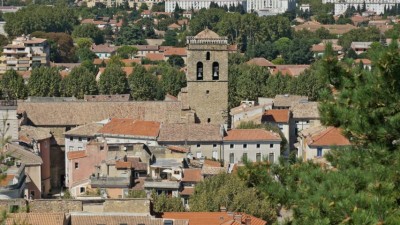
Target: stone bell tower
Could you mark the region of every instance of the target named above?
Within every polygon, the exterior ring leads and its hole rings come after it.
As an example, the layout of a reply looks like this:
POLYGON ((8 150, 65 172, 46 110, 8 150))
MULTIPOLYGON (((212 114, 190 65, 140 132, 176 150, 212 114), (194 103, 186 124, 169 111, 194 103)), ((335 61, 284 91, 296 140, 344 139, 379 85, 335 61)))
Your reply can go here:
POLYGON ((227 37, 222 37, 207 28, 195 36, 187 37, 187 84, 188 100, 190 108, 195 111, 195 123, 227 124, 228 114, 228 42, 227 37))

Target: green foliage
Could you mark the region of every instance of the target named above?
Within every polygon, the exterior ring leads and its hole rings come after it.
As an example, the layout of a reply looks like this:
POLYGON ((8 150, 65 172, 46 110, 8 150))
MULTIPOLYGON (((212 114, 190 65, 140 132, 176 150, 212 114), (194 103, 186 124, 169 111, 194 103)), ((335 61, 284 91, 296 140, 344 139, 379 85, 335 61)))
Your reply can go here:
POLYGON ((184 210, 183 204, 180 197, 171 197, 167 196, 164 194, 158 195, 154 192, 153 191, 152 196, 153 208, 154 212, 158 213, 167 212, 183 212, 184 210))
POLYGON ((91 38, 96 45, 104 43, 104 39, 103 32, 94 24, 82 24, 80 25, 75 27, 75 28, 72 33, 72 37, 75 38, 91 38))
POLYGON ((42 32, 38 31, 40 32, 33 32, 32 35, 34 37, 47 39, 48 42, 50 46, 50 61, 58 63, 68 63, 75 62, 76 60, 74 43, 72 38, 69 34, 60 32, 57 33, 53 32, 48 33, 42 32))
POLYGON ((128 195, 124 197, 129 198, 146 198, 147 196, 146 192, 143 190, 129 190, 128 195))
POLYGON ((148 100, 153 100, 156 98, 157 88, 157 78, 155 75, 148 73, 144 67, 140 65, 136 65, 133 70, 132 74, 129 75, 128 80, 129 87, 131 91, 131 95, 134 100, 141 100, 139 101, 148 100))
POLYGON ((156 3, 152 5, 151 11, 154 12, 165 12, 165 2, 159 2, 161 3, 156 3))
POLYGON ((76 38, 75 41, 77 45, 78 48, 91 48, 93 44, 93 42, 92 38, 87 38, 83 37, 85 38, 76 38))
MULTIPOLYGON (((185 73, 167 64, 164 63, 150 69, 151 73, 162 76, 161 77, 160 81, 162 92, 165 93, 170 94, 174 96, 177 96, 181 89, 181 88, 186 87, 186 78, 185 73)), ((162 100, 164 96, 164 94, 159 93, 159 95, 162 95, 162 100)), ((157 98, 160 99, 161 96, 157 98)))
POLYGON ((168 59, 167 61, 170 65, 174 67, 181 68, 185 65, 185 63, 182 57, 178 55, 171 55, 168 59))
POLYGON ((116 45, 141 45, 146 44, 145 37, 143 29, 140 28, 142 27, 134 26, 123 26, 119 32, 115 42, 116 45))
POLYGON ((78 48, 76 51, 76 55, 79 59, 80 62, 87 61, 93 61, 93 59, 97 58, 97 55, 92 51, 88 48, 84 47, 85 48, 78 48))
POLYGON ((99 92, 102 94, 123 94, 127 93, 128 87, 126 76, 125 72, 118 65, 112 64, 108 64, 103 74, 101 74, 100 79, 98 84, 99 92))
POLYGON ((125 45, 120 47, 117 49, 117 55, 124 59, 129 59, 133 58, 136 54, 138 50, 138 49, 132 46, 129 46, 125 45))
POLYGON ((176 31, 172 30, 167 30, 165 34, 163 43, 161 44, 164 46, 176 46, 178 43, 177 35, 176 31))
POLYGON ((235 212, 244 212, 264 219, 268 221, 268 223, 276 219, 276 208, 266 196, 259 192, 254 188, 247 186, 246 182, 234 174, 220 174, 206 179, 202 182, 196 185, 194 194, 190 199, 190 211, 200 212, 207 211, 215 212, 219 211, 221 206, 225 206, 228 211, 235 212))
POLYGON ((24 34, 29 34, 35 31, 52 32, 65 32, 70 33, 78 22, 77 17, 74 16, 73 10, 69 8, 62 5, 56 6, 34 5, 33 4, 19 10, 15 13, 10 13, 4 14, 4 18, 6 22, 5 31, 11 36, 18 36, 24 34))
POLYGON ((34 68, 32 71, 28 84, 29 95, 32 96, 47 97, 51 97, 55 96, 56 97, 60 96, 60 89, 61 77, 57 69, 58 68, 40 67, 38 68, 34 68))
POLYGON ((75 96, 76 98, 83 99, 84 95, 92 95, 97 93, 97 86, 96 79, 95 75, 86 68, 86 67, 81 66, 79 67, 73 68, 69 75, 63 79, 62 83, 63 89, 63 95, 66 96, 75 96))
POLYGON ((347 51, 350 47, 351 43, 357 41, 365 41, 363 42, 370 41, 379 41, 381 36, 378 28, 371 26, 373 27, 368 27, 368 29, 364 28, 354 29, 344 34, 340 37, 339 36, 339 40, 338 44, 342 46, 344 51, 347 51))
POLYGON ((24 79, 14 70, 9 70, 2 76, 1 81, 1 90, 3 98, 10 99, 25 99, 27 96, 27 88, 24 83, 24 79))

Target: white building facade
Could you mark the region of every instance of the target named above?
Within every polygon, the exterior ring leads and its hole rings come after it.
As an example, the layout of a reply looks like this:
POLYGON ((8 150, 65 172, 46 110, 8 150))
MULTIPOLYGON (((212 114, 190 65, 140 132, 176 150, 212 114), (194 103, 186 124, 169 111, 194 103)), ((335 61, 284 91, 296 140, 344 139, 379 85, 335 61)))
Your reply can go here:
POLYGON ((362 9, 364 4, 365 4, 366 10, 374 12, 379 15, 384 13, 386 6, 386 9, 390 9, 400 2, 400 0, 322 0, 322 3, 333 3, 334 5, 334 14, 336 15, 340 15, 345 13, 347 9, 353 7, 362 9))
POLYGON ((217 4, 221 7, 226 6, 229 8, 231 6, 237 6, 241 3, 244 7, 246 4, 246 2, 242 0, 166 0, 165 3, 165 12, 174 12, 176 4, 182 9, 187 10, 199 10, 203 8, 204 8, 208 9, 212 1, 213 2, 217 4))
POLYGON ((247 0, 247 12, 257 12, 260 16, 267 15, 274 15, 284 13, 287 11, 294 10, 296 6, 296 1, 294 0, 247 0))

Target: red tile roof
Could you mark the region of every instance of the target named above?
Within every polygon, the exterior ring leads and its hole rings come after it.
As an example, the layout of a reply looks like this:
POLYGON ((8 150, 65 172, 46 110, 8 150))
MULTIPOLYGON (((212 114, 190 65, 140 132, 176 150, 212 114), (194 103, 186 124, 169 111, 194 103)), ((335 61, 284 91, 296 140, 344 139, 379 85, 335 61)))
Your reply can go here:
POLYGON ((267 110, 264 114, 262 118, 262 121, 268 122, 283 123, 288 123, 289 121, 289 112, 291 112, 287 109, 270 109, 272 110, 267 110))
POLYGON ((5 222, 6 225, 22 224, 39 225, 62 225, 66 224, 66 221, 64 213, 10 213, 12 214, 7 214, 7 218, 5 222))
POLYGON ((159 122, 151 121, 146 121, 130 119, 124 119, 114 118, 102 128, 98 131, 98 133, 109 134, 126 135, 139 136, 154 137, 154 138, 158 136, 160 128, 160 124, 159 122))
POLYGON ((1 179, 0 182, 0 187, 6 187, 10 185, 11 183, 11 182, 15 176, 16 175, 10 174, 8 174, 4 177, 6 178, 1 179))
POLYGON ((234 130, 229 130, 226 137, 224 137, 224 141, 281 141, 281 139, 279 135, 273 132, 262 129, 232 129, 234 130))
POLYGON ((120 169, 131 169, 132 167, 132 162, 128 162, 127 160, 127 162, 123 161, 116 161, 115 166, 115 168, 120 169))
POLYGON ((355 63, 359 64, 361 62, 365 65, 371 65, 372 64, 371 60, 367 59, 357 59, 356 58, 355 63))
POLYGON ((180 29, 181 27, 181 26, 175 23, 171 24, 167 27, 169 28, 174 29, 180 29))
POLYGON ((161 216, 166 219, 188 219, 190 225, 217 225, 226 224, 235 225, 244 224, 247 218, 251 219, 251 225, 266 225, 267 223, 266 221, 244 213, 240 213, 230 214, 226 212, 163 212, 165 213, 161 216), (234 215, 241 215, 241 223, 234 222, 234 215))
POLYGON ((179 56, 186 57, 187 55, 187 53, 186 48, 185 48, 171 47, 173 48, 168 48, 164 51, 164 55, 167 56, 177 55, 179 56))
POLYGON ((307 140, 309 146, 347 146, 351 145, 350 141, 343 135, 341 130, 340 128, 332 127, 328 127, 328 128, 316 134, 309 138, 308 137, 308 142, 307 140))
POLYGON ((147 53, 146 56, 146 58, 152 61, 163 61, 164 59, 164 54, 158 53, 147 53))
POLYGON ((203 180, 203 176, 201 174, 201 169, 184 169, 183 172, 183 176, 181 181, 184 182, 199 182, 203 180))
POLYGON ((262 57, 258 58, 254 58, 248 61, 247 64, 251 65, 255 65, 263 67, 275 67, 275 65, 271 62, 268 60, 264 58, 260 58, 262 57))
POLYGON ((193 195, 194 191, 194 187, 183 187, 183 189, 180 193, 180 195, 193 195))
POLYGON ((181 146, 168 146, 167 148, 172 151, 178 152, 185 153, 189 152, 189 149, 181 146))
POLYGON ((304 71, 310 67, 310 65, 276 65, 276 67, 277 68, 273 69, 272 74, 278 74, 279 72, 283 75, 287 75, 291 76, 296 77, 303 73, 304 71))
POLYGON ((67 153, 67 156, 68 160, 78 159, 79 158, 83 158, 87 156, 86 153, 86 151, 85 150, 82 150, 78 151, 71 151, 67 153))

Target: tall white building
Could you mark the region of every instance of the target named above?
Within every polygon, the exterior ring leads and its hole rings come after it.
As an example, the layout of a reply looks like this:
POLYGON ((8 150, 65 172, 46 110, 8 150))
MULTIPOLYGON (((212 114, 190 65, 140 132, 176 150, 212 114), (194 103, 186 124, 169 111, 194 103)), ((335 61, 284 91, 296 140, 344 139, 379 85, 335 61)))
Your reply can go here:
POLYGON ((191 9, 198 10, 204 8, 208 9, 210 5, 211 1, 219 5, 220 7, 227 6, 228 8, 233 5, 233 6, 237 6, 241 3, 244 7, 246 4, 246 2, 242 0, 165 0, 165 11, 168 12, 173 12, 175 9, 176 4, 178 4, 181 9, 188 10, 193 10, 191 9))
POLYGON ((286 12, 286 11, 295 9, 296 5, 296 0, 247 0, 247 12, 257 12, 260 16, 267 15, 274 15, 286 12))
POLYGON ((347 9, 351 7, 355 7, 357 9, 358 7, 362 9, 365 2, 365 4, 366 10, 374 12, 379 15, 384 13, 385 7, 389 9, 395 6, 395 4, 396 4, 400 3, 400 0, 322 0, 323 4, 329 3, 333 3, 334 5, 334 13, 335 15, 339 15, 344 14, 347 9))

